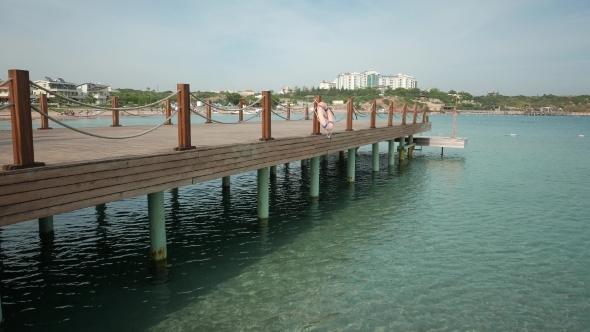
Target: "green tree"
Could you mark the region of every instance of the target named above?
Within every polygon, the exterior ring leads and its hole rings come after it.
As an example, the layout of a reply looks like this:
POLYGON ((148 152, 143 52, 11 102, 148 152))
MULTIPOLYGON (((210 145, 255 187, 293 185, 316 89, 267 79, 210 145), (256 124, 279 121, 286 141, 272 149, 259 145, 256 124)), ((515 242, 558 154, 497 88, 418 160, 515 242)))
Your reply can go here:
POLYGON ((242 96, 238 93, 232 92, 234 93, 227 93, 225 96, 226 101, 231 104, 233 105, 237 105, 242 98, 242 96))
POLYGON ((96 100, 95 96, 91 93, 87 93, 85 100, 86 103, 89 104, 93 104, 97 101, 96 100))

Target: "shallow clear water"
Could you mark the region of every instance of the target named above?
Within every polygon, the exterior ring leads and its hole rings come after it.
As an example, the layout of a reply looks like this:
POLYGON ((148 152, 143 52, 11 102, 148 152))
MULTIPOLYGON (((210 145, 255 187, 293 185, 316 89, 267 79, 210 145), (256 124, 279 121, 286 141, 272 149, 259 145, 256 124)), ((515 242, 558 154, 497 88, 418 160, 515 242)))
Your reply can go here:
MULTIPOLYGON (((0 228, 0 286, 6 331, 48 330, 87 331, 124 330, 128 331, 341 330, 377 331, 432 330, 558 330, 581 331, 590 329, 590 176, 589 118, 557 117, 459 116, 458 136, 469 137, 467 149, 445 149, 443 158, 438 148, 425 148, 411 159, 388 169, 385 143, 381 145, 381 172, 372 173, 370 145, 359 150, 355 185, 346 184, 346 165, 334 154, 321 167, 320 200, 309 200, 309 171, 296 163, 278 167, 278 178, 271 183, 271 218, 267 225, 256 221, 256 172, 232 176, 232 188, 224 194, 219 180, 165 192, 170 281, 156 286, 150 279, 146 197, 141 197, 108 204, 106 210, 90 208, 55 216, 55 241, 44 245, 38 237, 36 221, 0 228)), ((433 134, 451 134, 451 116, 432 116, 433 134)))

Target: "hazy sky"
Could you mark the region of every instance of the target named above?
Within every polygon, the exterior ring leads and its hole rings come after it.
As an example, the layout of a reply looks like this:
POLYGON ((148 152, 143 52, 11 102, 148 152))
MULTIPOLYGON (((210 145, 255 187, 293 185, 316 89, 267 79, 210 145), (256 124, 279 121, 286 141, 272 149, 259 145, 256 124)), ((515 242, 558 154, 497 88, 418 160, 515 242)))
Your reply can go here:
POLYGON ((47 76, 63 78, 74 83, 99 82, 120 88, 175 90, 177 83, 189 83, 192 90, 277 90, 284 86, 318 86, 322 80, 331 81, 341 72, 373 70, 386 75, 401 73, 415 76, 420 88, 434 87, 467 91, 476 95, 495 90, 505 95, 570 94, 590 94, 590 1, 497 0, 491 1, 334 1, 272 1, 268 0, 236 1, 138 1, 0 0, 0 78, 6 78, 8 69, 27 69, 33 81, 47 76))

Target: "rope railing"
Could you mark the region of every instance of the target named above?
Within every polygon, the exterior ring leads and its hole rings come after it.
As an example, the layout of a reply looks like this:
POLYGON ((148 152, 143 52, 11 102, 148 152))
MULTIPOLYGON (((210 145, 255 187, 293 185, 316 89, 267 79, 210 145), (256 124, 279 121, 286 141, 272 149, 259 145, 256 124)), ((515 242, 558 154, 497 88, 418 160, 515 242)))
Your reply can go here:
POLYGON ((60 121, 41 111, 35 106, 31 105, 31 108, 43 116, 63 126, 64 127, 79 133, 93 137, 105 139, 126 139, 133 138, 145 135, 159 128, 164 125, 164 124, 178 113, 178 111, 174 111, 164 122, 159 125, 152 128, 144 132, 138 134, 125 136, 111 137, 113 136, 106 136, 90 133, 68 125, 65 123, 60 121))
POLYGON ((11 78, 7 79, 7 80, 0 84, 0 87, 2 87, 8 84, 12 81, 12 78, 11 78))
POLYGON ((0 111, 4 110, 5 109, 9 108, 15 104, 12 103, 9 103, 5 104, 1 106, 0 107, 0 111))
MULTIPOLYGON (((204 100, 199 97, 195 96, 192 92, 190 95, 198 101, 202 102, 205 106, 208 106, 214 109, 231 112, 234 111, 238 111, 241 109, 239 108, 234 108, 236 109, 230 108, 225 108, 217 106, 213 104, 211 104, 204 100)), ((258 103, 263 99, 261 98, 260 98, 249 105, 243 106, 242 110, 247 109, 254 108, 254 105, 258 103)))
MULTIPOLYGON (((165 111, 158 111, 158 113, 156 114, 140 115, 142 114, 134 114, 128 111, 124 110, 120 112, 122 112, 131 116, 141 117, 145 117, 160 116, 165 111)), ((153 110, 151 109, 149 110, 153 112, 153 110)))
POLYGON ((201 114, 195 110, 191 109, 191 113, 192 113, 200 117, 210 121, 213 122, 221 124, 239 124, 250 121, 251 120, 258 116, 262 110, 257 111, 256 113, 249 118, 240 122, 225 122, 213 119, 209 117, 205 116, 201 114))
POLYGON ((84 103, 74 99, 54 93, 53 91, 46 89, 38 85, 31 81, 30 80, 30 85, 44 91, 49 94, 54 96, 71 102, 80 105, 92 108, 97 109, 108 111, 114 111, 135 110, 153 107, 162 103, 179 93, 179 90, 166 97, 153 103, 141 106, 133 107, 115 108, 103 107, 95 105, 84 103))

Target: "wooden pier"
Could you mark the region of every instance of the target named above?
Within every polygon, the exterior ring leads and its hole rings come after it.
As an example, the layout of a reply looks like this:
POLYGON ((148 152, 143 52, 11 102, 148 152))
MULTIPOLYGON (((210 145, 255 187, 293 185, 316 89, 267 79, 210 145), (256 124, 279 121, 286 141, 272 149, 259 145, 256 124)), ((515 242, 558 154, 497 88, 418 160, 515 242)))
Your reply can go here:
POLYGON ((391 103, 385 121, 377 121, 376 103, 363 115, 370 117, 367 121, 353 121, 353 114, 357 114, 352 99, 348 100, 346 114, 338 114, 334 130, 330 136, 321 133, 317 109, 322 96, 316 96, 309 120, 290 120, 290 105, 283 120, 272 122, 272 99, 270 91, 262 91, 260 122, 243 122, 243 102, 239 106, 239 115, 232 124, 215 123, 211 117, 211 102, 207 102, 206 123, 191 124, 190 90, 188 84, 177 84, 178 113, 172 114, 171 103, 166 101, 166 121, 154 128, 143 126, 126 126, 120 123, 118 101, 114 97, 112 103, 112 127, 85 128, 83 134, 69 129, 51 129, 48 120, 46 95, 40 95, 39 110, 31 104, 29 93, 31 84, 27 71, 10 70, 8 77, 11 124, 12 131, 0 131, 0 162, 3 166, 0 176, 0 227, 38 218, 40 236, 54 237, 53 215, 147 194, 152 272, 156 278, 166 278, 166 241, 163 191, 222 177, 221 186, 231 186, 230 175, 258 170, 258 220, 269 220, 269 177, 276 173, 276 165, 297 161, 306 162, 310 158, 310 198, 319 198, 319 161, 321 156, 338 152, 343 157, 347 150, 347 182, 355 182, 355 156, 357 147, 372 144, 373 172, 379 172, 379 142, 388 142, 388 164, 393 166, 396 144, 398 158, 411 157, 415 146, 414 135, 432 130, 425 111, 415 107, 409 112, 406 104, 399 112, 400 122, 394 124, 395 109, 391 103), (40 126, 32 127, 31 108, 42 114, 40 126), (175 125, 170 125, 169 119, 176 114, 175 125))

